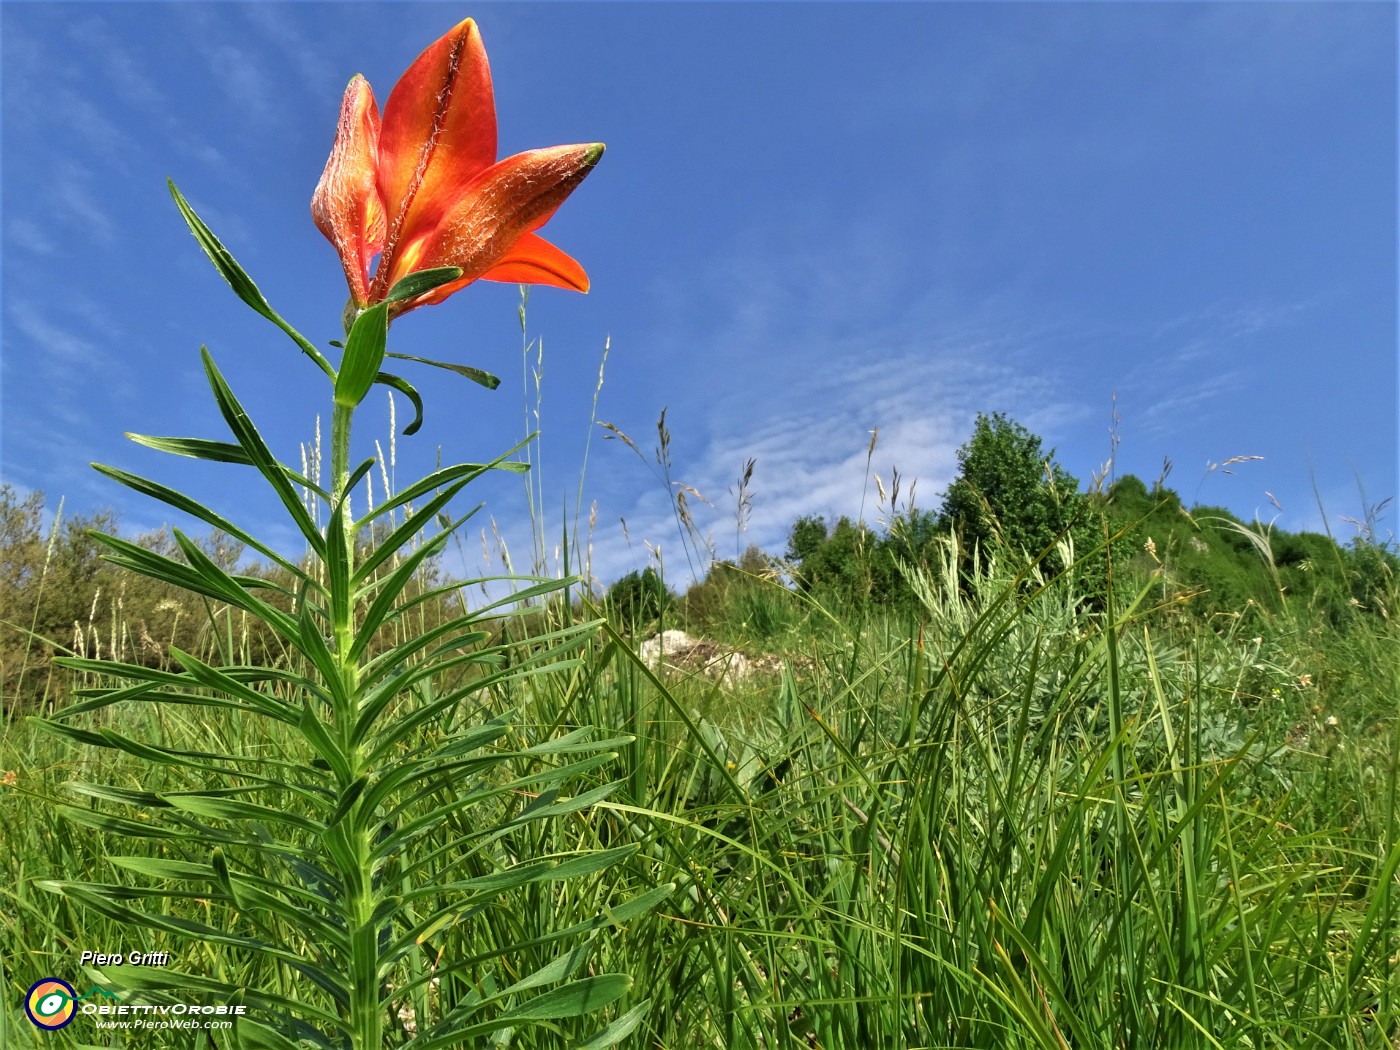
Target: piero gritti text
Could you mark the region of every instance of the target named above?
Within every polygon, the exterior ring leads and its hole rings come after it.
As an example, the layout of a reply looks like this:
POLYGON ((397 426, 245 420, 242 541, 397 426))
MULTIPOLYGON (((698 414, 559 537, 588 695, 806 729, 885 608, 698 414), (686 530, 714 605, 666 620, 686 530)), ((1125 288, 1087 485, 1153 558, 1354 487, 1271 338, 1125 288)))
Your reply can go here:
POLYGON ((123 965, 153 967, 162 967, 169 963, 170 955, 169 951, 150 951, 146 952, 134 951, 124 954, 120 952, 109 953, 89 951, 82 951, 79 963, 114 967, 123 965))

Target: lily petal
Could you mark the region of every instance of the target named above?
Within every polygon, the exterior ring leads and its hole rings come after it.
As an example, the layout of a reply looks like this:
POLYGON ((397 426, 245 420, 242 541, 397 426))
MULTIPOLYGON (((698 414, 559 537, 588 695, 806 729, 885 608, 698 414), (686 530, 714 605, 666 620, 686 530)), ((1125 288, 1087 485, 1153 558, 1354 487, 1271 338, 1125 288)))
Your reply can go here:
POLYGON ((574 258, 536 234, 527 233, 519 238, 507 254, 479 279, 507 283, 545 285, 574 290, 586 293, 591 285, 583 268, 574 258))
POLYGON ((383 205, 376 184, 380 135, 380 114, 369 83, 357 74, 346 87, 332 152, 311 200, 313 221, 337 249, 356 305, 368 302, 369 264, 383 246, 386 225, 383 205))
POLYGON ((494 98, 486 52, 474 20, 466 19, 422 52, 396 84, 385 105, 383 127, 380 138, 378 188, 383 200, 396 203, 389 221, 387 254, 392 254, 399 243, 414 240, 439 222, 461 189, 496 161, 497 133, 494 98))
MULTIPOLYGON (((382 263, 371 292, 376 298, 408 272, 442 266, 459 266, 464 278, 432 293, 438 302, 444 289, 456 290, 506 262, 517 242, 543 225, 596 164, 605 149, 602 144, 582 144, 527 151, 505 159, 485 170, 468 186, 435 229, 422 233, 415 241, 403 243, 393 257, 388 273, 382 263)), ((548 243, 538 240, 526 243, 520 262, 527 263, 533 260, 547 269, 562 265, 557 257, 564 254, 549 246, 558 255, 551 255, 536 246, 548 243)))
POLYGON ((395 315, 417 307, 439 303, 474 280, 552 286, 586 293, 590 286, 589 278, 579 263, 554 245, 535 234, 526 233, 518 240, 505 257, 489 270, 478 277, 464 277, 439 287, 401 306, 396 305, 390 309, 395 315))

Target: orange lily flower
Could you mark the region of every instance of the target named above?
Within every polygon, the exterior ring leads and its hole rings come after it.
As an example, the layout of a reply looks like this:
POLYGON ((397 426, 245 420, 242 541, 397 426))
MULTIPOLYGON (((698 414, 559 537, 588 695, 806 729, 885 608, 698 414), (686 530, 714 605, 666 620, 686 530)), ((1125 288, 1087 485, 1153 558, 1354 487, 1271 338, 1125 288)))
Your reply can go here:
POLYGON ((312 198, 312 217, 340 255, 356 311, 383 300, 398 280, 416 271, 453 266, 461 268, 463 276, 408 301, 391 304, 390 315, 437 302, 476 280, 548 285, 587 292, 589 280, 579 262, 536 234, 597 162, 604 150, 603 144, 568 145, 528 151, 498 161, 495 105, 487 58, 476 24, 468 18, 426 49, 403 74, 387 100, 382 120, 370 85, 358 74, 347 85, 332 153, 312 198), (370 263, 378 255, 378 267, 371 277, 370 263))

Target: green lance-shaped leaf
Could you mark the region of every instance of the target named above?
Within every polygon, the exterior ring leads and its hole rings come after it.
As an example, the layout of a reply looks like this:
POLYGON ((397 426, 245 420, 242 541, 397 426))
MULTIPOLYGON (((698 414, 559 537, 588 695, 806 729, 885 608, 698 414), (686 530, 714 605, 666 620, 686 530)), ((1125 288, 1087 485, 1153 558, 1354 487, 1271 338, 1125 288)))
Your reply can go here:
POLYGON ((364 517, 354 523, 356 533, 372 520, 385 515, 427 493, 459 479, 470 481, 491 470, 503 470, 514 473, 526 473, 529 468, 528 464, 508 459, 528 442, 528 438, 497 458, 485 464, 459 464, 441 469, 399 491, 364 517))
POLYGON ((461 658, 438 661, 422 673, 416 668, 384 682, 362 701, 354 739, 367 741, 374 732, 374 745, 370 753, 370 761, 381 762, 400 741, 476 692, 480 692, 515 677, 520 678, 554 668, 573 667, 577 661, 569 661, 522 670, 517 667, 485 674, 461 688, 436 698, 401 718, 375 731, 374 723, 385 707, 417 680, 464 665, 481 662, 474 653, 461 658))
MULTIPOLYGON (((270 716, 292 724, 297 720, 298 711, 288 708, 285 712, 272 706, 277 702, 265 697, 266 703, 253 706, 222 696, 162 689, 154 679, 117 689, 87 689, 75 691, 81 700, 55 713, 54 718, 67 718, 130 700, 151 703, 231 709, 258 716, 270 716)), ((54 661, 59 666, 117 677, 141 678, 145 676, 123 673, 129 665, 109 665, 101 661, 72 658, 61 658, 54 661)), ((141 668, 165 675, 177 685, 191 685, 191 678, 187 675, 141 668)))
POLYGON ((177 795, 171 792, 165 796, 171 805, 184 812, 197 816, 225 821, 236 824, 248 820, 273 822, 285 824, 307 833, 317 835, 324 831, 324 825, 284 809, 215 796, 206 793, 177 795))
MULTIPOLYGON (((327 531, 327 551, 326 566, 328 590, 330 597, 330 619, 333 626, 351 623, 353 595, 351 584, 351 537, 347 536, 344 526, 346 502, 343 498, 334 506, 327 531)), ((343 491, 349 492, 348 484, 343 491)))
POLYGON ((259 314, 279 327, 329 376, 334 378, 335 371, 324 357, 315 347, 276 313, 256 285, 185 199, 172 180, 168 180, 168 185, 177 208, 199 244, 219 272, 242 301, 259 314))
MULTIPOLYGON (((215 885, 247 911, 247 895, 251 889, 274 899, 269 908, 297 928, 310 921, 319 930, 325 925, 337 939, 344 934, 344 923, 334 911, 334 901, 319 888, 324 879, 318 877, 308 887, 282 878, 272 879, 247 872, 233 873, 221 848, 215 847, 211 853, 209 867, 184 862, 152 861, 145 858, 110 858, 113 864, 161 878, 203 881, 215 885), (294 898, 304 903, 294 906, 287 898, 294 898)), ((296 869, 302 863, 262 848, 262 853, 272 871, 284 860, 296 869)))
MULTIPOLYGON (((256 694, 260 699, 250 706, 226 696, 182 692, 182 688, 193 688, 200 680, 187 671, 178 673, 140 665, 70 657, 55 659, 58 665, 72 670, 110 677, 117 680, 132 680, 135 684, 115 689, 87 687, 74 691, 81 701, 64 707, 53 715, 53 719, 63 719, 129 700, 220 707, 271 716, 290 723, 299 721, 299 708, 282 702, 270 695, 256 694)), ((272 683, 325 701, 325 695, 317 684, 294 672, 272 668, 225 666, 217 671, 245 688, 258 683, 272 683)), ((265 760, 295 768, 296 764, 265 760)))
POLYGON ((606 1050, 616 1045, 638 1028, 645 1019, 651 1002, 647 999, 609 1024, 584 1042, 576 1046, 572 1050, 606 1050))
POLYGON ((369 784, 369 774, 363 774, 357 779, 345 790, 333 811, 326 821, 327 828, 334 827, 346 816, 369 784))
POLYGON ((173 807, 171 797, 181 795, 201 795, 213 797, 234 797, 262 790, 264 785, 230 786, 218 788, 160 793, 80 781, 70 781, 63 785, 63 789, 77 795, 130 806, 163 809, 173 807))
POLYGON ((174 646, 169 646, 170 655, 183 666, 188 674, 198 683, 241 701, 267 715, 284 722, 295 723, 299 713, 291 706, 248 687, 229 674, 204 662, 174 646))
POLYGON ((417 271, 409 274, 394 284, 385 298, 385 302, 392 303, 410 300, 460 278, 463 273, 461 268, 452 266, 417 271))
MULTIPOLYGON (((135 443, 174 455, 206 461, 252 466, 252 461, 244 450, 237 444, 207 439, 147 435, 127 432, 124 436, 135 443)), ((299 482, 304 484, 308 479, 299 478, 299 482)))
POLYGON ((439 361, 412 355, 390 352, 386 356, 401 360, 406 360, 450 371, 462 376, 490 390, 498 389, 501 381, 498 377, 481 369, 459 364, 439 361))
MULTIPOLYGON (((205 439, 147 435, 128 432, 124 435, 134 443, 173 455, 207 461, 252 466, 253 461, 242 447, 236 444, 205 439)), ((328 492, 309 478, 283 465, 287 478, 295 484, 306 488, 329 503, 331 497, 328 492)))
MULTIPOLYGON (((573 637, 579 637, 588 632, 567 628, 562 631, 534 638, 536 642, 565 638, 555 647, 526 654, 526 661, 496 675, 487 676, 426 704, 403 721, 397 722, 386 737, 378 740, 373 757, 378 760, 384 749, 418 725, 480 689, 513 674, 538 673, 549 659, 560 652, 568 651, 573 637)), ((366 693, 360 705, 360 720, 357 725, 356 739, 364 739, 373 721, 395 697, 419 681, 464 664, 481 664, 487 662, 479 652, 470 652, 462 657, 423 662, 412 669, 393 675, 366 693)), ((377 682, 390 672, 393 665, 378 665, 374 677, 377 682)), ((361 686, 368 686, 370 675, 361 680, 361 686)), ((556 585, 549 585, 546 590, 557 589, 556 585)), ((564 659, 563 664, 570 665, 570 659, 564 659)))
POLYGON ((378 462, 374 457, 370 457, 363 462, 353 471, 347 477, 346 486, 346 490, 349 491, 356 487, 358 484, 378 462))
MULTIPOLYGON (((238 1050, 302 1050, 302 1045, 273 1029, 245 1016, 238 1017, 235 1029, 238 1050)), ((327 1042, 326 1046, 333 1045, 327 1042)))
POLYGON ((356 570, 352 582, 357 587, 370 578, 378 567, 393 558, 428 523, 434 521, 434 516, 452 500, 469 482, 470 478, 460 480, 437 493, 433 499, 412 514, 406 516, 404 521, 384 539, 356 570))
POLYGON ((147 762, 177 766, 219 775, 235 772, 246 778, 256 778, 262 785, 293 790, 287 783, 264 775, 250 772, 248 766, 256 765, 293 770, 304 775, 307 771, 304 765, 280 759, 237 756, 207 752, 187 751, 159 748, 133 740, 106 728, 96 731, 87 730, 55 720, 31 716, 27 721, 35 729, 93 747, 123 751, 147 762), (231 763, 227 766, 213 765, 200 759, 231 763))
POLYGON ((116 816, 101 811, 66 805, 57 805, 52 811, 69 821, 105 832, 131 838, 146 839, 184 839, 189 837, 185 832, 144 822, 116 816))
POLYGON ((105 560, 143 576, 174 585, 181 589, 243 607, 248 596, 241 586, 236 586, 231 590, 224 585, 227 579, 218 581, 205 579, 200 573, 186 564, 148 550, 138 545, 122 539, 95 531, 90 531, 89 536, 113 552, 103 556, 105 560))
POLYGON ((372 684, 375 668, 386 668, 390 670, 403 664, 409 657, 442 639, 451 636, 448 642, 430 655, 435 656, 443 652, 458 651, 474 646, 490 637, 489 632, 477 629, 480 625, 473 613, 444 622, 385 651, 362 667, 361 685, 372 684))
POLYGON ((136 491, 153 498, 202 521, 225 533, 273 561, 300 580, 308 578, 297 565, 278 554, 272 549, 217 513, 182 493, 157 482, 103 464, 93 463, 94 469, 111 479, 136 491))
MULTIPOLYGON (((379 761, 392 751, 399 741, 455 706, 472 694, 484 691, 502 682, 558 671, 571 670, 579 664, 576 658, 523 669, 516 667, 484 675, 464 687, 437 698, 402 718, 379 729, 374 736, 375 742, 370 756, 372 761, 379 761)), ((393 688, 397 679, 392 679, 376 691, 376 696, 362 703, 355 737, 356 741, 368 739, 378 715, 398 691, 393 688)), ((430 672, 445 671, 468 664, 480 662, 473 653, 459 659, 440 661, 430 672)), ((401 678, 411 677, 406 672, 401 678)))
MULTIPOLYGON (((416 781, 436 775, 442 769, 443 757, 440 750, 418 760, 396 763, 385 769, 379 778, 368 790, 365 796, 365 806, 371 810, 376 809, 395 791, 416 781)), ((466 752, 482 748, 498 739, 507 732, 508 726, 503 719, 496 718, 465 732, 455 740, 452 746, 466 752)), ((485 761, 492 762, 498 761, 494 755, 485 761)))
POLYGON ((413 1050, 436 1050, 440 1048, 468 1045, 471 1040, 520 1022, 532 1022, 573 1018, 601 1009, 625 995, 631 989, 632 979, 624 974, 602 974, 568 983, 527 1000, 490 1020, 471 1025, 449 1024, 445 1030, 439 1029, 429 1038, 412 1040, 406 1045, 413 1050))
POLYGON ((187 861, 156 858, 141 856, 107 856, 106 861, 115 866, 154 878, 170 880, 186 880, 209 884, 216 883, 216 872, 212 866, 199 864, 187 861))
POLYGON ((332 706, 344 707, 348 702, 348 695, 337 663, 319 623, 308 606, 302 605, 298 620, 299 637, 300 643, 298 647, 302 656, 309 660, 322 676, 324 688, 332 697, 332 706))
POLYGON ((217 847, 211 853, 211 868, 219 885, 232 896, 232 888, 231 875, 226 858, 221 848, 217 847))
MULTIPOLYGON (((444 548, 453 531, 449 529, 443 531, 405 558, 399 567, 381 587, 374 601, 364 615, 360 629, 349 652, 349 659, 358 660, 392 609, 399 595, 410 582, 422 564, 429 561, 444 548)), ((346 586, 348 591, 349 581, 347 572, 346 586)))
MULTIPOLYGON (((342 926, 321 916, 304 906, 287 900, 250 880, 229 872, 229 890, 236 906, 244 912, 276 915, 291 927, 321 945, 330 947, 339 952, 348 952, 351 944, 342 926)), ((343 992, 338 984, 321 986, 339 1000, 343 997, 343 992)))
POLYGON ((350 779, 351 773, 349 761, 339 744, 333 739, 324 723, 318 718, 309 698, 305 698, 298 726, 307 742, 316 752, 318 756, 341 782, 350 779))
MULTIPOLYGON (((405 893, 404 901, 411 902, 437 897, 446 893, 471 895, 465 900, 454 899, 453 910, 468 907, 476 895, 495 894, 503 890, 538 881, 557 882, 599 872, 620 863, 641 848, 633 843, 567 858, 556 864, 557 858, 528 862, 501 871, 464 880, 425 886, 405 893)), ((425 930, 413 929, 409 932, 418 937, 425 930)))
POLYGON ((525 991, 566 980, 573 977, 585 964, 592 946, 586 943, 579 945, 487 999, 482 999, 482 1005, 525 991))
POLYGON ((379 372, 374 379, 376 383, 386 385, 399 392, 409 399, 415 409, 415 417, 402 431, 403 436, 412 436, 420 429, 423 421, 423 402, 415 387, 404 379, 394 374, 379 372))
MULTIPOLYGON (((467 956, 439 967, 436 974, 446 977, 458 970, 468 969, 488 958, 523 947, 535 948, 591 934, 604 928, 621 926, 654 910, 675 890, 675 883, 667 883, 639 895, 583 921, 550 931, 523 944, 493 948, 490 952, 479 956, 467 956)), ((406 984, 403 991, 408 992, 430 980, 432 975, 425 975, 406 984)), ((417 947, 417 941, 409 941, 409 947, 402 950, 400 956, 417 947)), ((385 966, 398 960, 393 956, 385 956, 385 966)))
MULTIPOLYGON (((374 856, 386 856, 427 835, 438 833, 444 820, 468 805, 527 786, 557 783, 611 762, 617 755, 609 753, 556 769, 547 769, 502 785, 496 785, 438 807, 407 823, 382 839, 375 847, 374 856)), ((485 836, 499 837, 511 830, 531 822, 548 819, 585 809, 604 799, 618 787, 616 782, 595 787, 561 800, 557 786, 542 790, 536 799, 517 813, 495 826, 476 828, 452 841, 466 848, 474 841, 485 836)), ((404 868, 406 875, 424 864, 424 858, 420 857, 404 868)))
POLYGON ((325 551, 323 538, 288 478, 286 469, 274 456, 252 423, 250 418, 219 371, 207 349, 202 347, 201 353, 206 375, 221 413, 238 443, 245 451, 253 464, 269 482, 315 553, 324 560, 325 551))
POLYGON ((363 311, 356 319, 347 338, 341 365, 336 380, 334 397, 336 405, 342 408, 355 408, 365 396, 374 382, 384 357, 388 326, 388 303, 379 303, 363 311))

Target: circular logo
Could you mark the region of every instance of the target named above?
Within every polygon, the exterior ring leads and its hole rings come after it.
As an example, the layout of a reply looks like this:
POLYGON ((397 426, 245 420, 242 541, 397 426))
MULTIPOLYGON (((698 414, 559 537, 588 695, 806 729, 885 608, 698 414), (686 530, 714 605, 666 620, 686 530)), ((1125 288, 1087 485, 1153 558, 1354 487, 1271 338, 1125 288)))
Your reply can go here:
POLYGON ((76 1014, 75 1001, 77 997, 75 989, 65 981, 52 977, 46 977, 32 985, 25 998, 25 1011, 30 1021, 40 1029, 55 1030, 66 1027, 76 1014))

